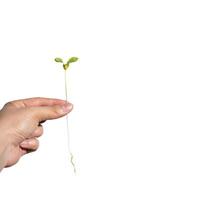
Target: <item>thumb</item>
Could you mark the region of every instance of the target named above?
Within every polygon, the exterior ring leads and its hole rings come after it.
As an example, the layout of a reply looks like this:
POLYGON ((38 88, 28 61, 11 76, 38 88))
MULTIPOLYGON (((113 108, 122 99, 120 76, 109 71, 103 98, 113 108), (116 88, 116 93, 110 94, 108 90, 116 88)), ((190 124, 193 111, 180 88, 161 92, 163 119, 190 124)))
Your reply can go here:
POLYGON ((66 115, 67 114, 73 109, 73 105, 71 103, 67 103, 63 105, 46 106, 34 107, 32 107, 32 109, 33 113, 32 113, 35 118, 40 122, 41 121, 52 119, 56 119, 66 115))

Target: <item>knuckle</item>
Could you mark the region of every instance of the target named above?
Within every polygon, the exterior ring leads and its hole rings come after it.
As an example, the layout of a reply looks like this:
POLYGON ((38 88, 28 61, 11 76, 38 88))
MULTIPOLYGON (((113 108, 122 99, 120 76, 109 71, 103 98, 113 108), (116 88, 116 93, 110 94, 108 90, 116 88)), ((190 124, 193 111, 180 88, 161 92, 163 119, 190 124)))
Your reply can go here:
POLYGON ((43 133, 44 130, 42 126, 39 127, 39 132, 42 133, 43 133))
POLYGON ((4 107, 8 107, 6 108, 10 107, 14 107, 15 106, 14 101, 9 101, 11 102, 7 102, 4 106, 4 107))
POLYGON ((43 128, 42 127, 38 127, 40 128, 36 129, 35 135, 37 136, 41 136, 43 133, 43 128))
POLYGON ((38 113, 36 109, 33 107, 29 107, 31 108, 27 108, 27 113, 29 113, 32 119, 33 120, 37 122, 39 122, 40 117, 40 113, 38 113))

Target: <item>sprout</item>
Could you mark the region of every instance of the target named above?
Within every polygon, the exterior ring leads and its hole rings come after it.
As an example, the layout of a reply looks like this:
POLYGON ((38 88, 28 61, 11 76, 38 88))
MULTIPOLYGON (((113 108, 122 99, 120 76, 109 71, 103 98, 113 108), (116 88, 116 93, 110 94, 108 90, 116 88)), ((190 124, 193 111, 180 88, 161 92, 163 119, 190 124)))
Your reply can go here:
MULTIPOLYGON (((78 61, 78 58, 76 57, 70 57, 66 63, 64 63, 62 58, 57 57, 56 59, 55 57, 55 62, 62 63, 63 65, 63 67, 65 71, 65 89, 66 101, 68 100, 67 89, 67 78, 66 74, 67 74, 66 72, 71 63, 78 61)), ((71 154, 70 141, 70 136, 68 122, 68 114, 66 117, 66 123, 67 121, 66 126, 67 130, 68 146, 68 150, 70 157, 70 161, 73 167, 74 171, 74 173, 76 173, 76 169, 75 164, 73 160, 74 157, 72 153, 71 154)))
POLYGON ((55 62, 59 62, 64 64, 63 65, 64 70, 67 70, 70 64, 79 60, 78 59, 77 57, 70 57, 66 63, 64 63, 62 58, 57 57, 56 59, 55 57, 55 62))

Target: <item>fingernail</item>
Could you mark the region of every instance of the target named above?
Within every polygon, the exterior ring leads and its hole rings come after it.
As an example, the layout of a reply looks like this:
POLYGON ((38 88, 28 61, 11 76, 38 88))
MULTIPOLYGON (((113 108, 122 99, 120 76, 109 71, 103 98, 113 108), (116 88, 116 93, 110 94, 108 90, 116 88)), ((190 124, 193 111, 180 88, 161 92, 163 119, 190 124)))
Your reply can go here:
POLYGON ((67 113, 72 110, 73 106, 71 103, 67 103, 67 104, 62 106, 62 110, 63 114, 67 113))

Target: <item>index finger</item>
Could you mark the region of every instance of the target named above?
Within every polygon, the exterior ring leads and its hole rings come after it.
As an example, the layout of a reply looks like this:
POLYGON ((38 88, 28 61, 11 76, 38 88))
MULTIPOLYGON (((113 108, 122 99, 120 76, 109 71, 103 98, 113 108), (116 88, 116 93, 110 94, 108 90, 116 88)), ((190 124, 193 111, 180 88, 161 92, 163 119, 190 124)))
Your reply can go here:
POLYGON ((66 104, 66 101, 64 100, 52 98, 34 97, 36 98, 30 98, 18 100, 13 101, 12 103, 13 103, 18 106, 23 107, 27 107, 44 106, 49 106, 58 105, 62 105, 66 104))

